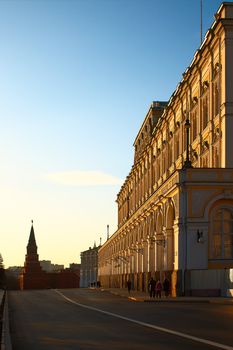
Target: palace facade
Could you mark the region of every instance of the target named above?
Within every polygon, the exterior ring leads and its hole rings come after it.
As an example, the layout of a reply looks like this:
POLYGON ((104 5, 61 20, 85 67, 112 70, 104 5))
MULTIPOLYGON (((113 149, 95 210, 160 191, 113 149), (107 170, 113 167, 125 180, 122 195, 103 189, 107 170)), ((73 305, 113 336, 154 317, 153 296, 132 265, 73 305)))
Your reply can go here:
POLYGON ((98 278, 104 287, 124 287, 127 279, 131 279, 134 289, 147 291, 148 281, 151 276, 162 279, 166 276, 171 280, 171 292, 173 296, 184 294, 195 295, 226 295, 232 292, 233 285, 233 131, 233 2, 222 3, 215 17, 215 21, 207 33, 202 44, 195 54, 192 62, 183 74, 183 78, 168 102, 153 102, 136 137, 134 144, 134 163, 117 196, 118 212, 118 229, 99 250, 98 278))
POLYGON ((98 278, 98 251, 100 247, 100 246, 97 247, 95 243, 92 249, 90 246, 89 249, 85 251, 81 252, 81 257, 80 278, 80 287, 86 287, 97 286, 98 278))

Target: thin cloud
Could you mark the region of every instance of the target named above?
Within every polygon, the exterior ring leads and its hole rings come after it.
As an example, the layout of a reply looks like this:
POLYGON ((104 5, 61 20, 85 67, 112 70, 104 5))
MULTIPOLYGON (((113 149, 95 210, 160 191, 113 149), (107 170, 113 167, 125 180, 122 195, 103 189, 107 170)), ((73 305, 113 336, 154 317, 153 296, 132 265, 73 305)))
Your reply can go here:
POLYGON ((116 177, 109 174, 104 173, 100 171, 69 171, 65 172, 61 172, 51 173, 44 176, 45 178, 51 182, 67 186, 77 186, 81 187, 88 186, 103 186, 118 185, 122 184, 122 180, 116 177))

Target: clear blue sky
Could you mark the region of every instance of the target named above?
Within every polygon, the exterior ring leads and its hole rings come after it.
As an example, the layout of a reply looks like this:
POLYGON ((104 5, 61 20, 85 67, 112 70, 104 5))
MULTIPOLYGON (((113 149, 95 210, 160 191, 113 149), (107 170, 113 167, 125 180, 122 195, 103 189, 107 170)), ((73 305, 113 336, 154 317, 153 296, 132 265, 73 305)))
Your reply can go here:
MULTIPOLYGON (((6 266, 23 264, 30 230, 30 220, 34 218, 34 227, 40 258, 67 265, 72 262, 78 262, 81 251, 106 238, 106 225, 110 224, 110 235, 117 229, 117 217, 116 196, 133 163, 133 142, 150 105, 153 100, 168 100, 177 85, 200 43, 200 0, 75 0, 26 0, 0 0, 0 214, 0 249, 6 266)), ((222 2, 217 0, 203 0, 203 33, 212 25, 214 14, 222 2)))

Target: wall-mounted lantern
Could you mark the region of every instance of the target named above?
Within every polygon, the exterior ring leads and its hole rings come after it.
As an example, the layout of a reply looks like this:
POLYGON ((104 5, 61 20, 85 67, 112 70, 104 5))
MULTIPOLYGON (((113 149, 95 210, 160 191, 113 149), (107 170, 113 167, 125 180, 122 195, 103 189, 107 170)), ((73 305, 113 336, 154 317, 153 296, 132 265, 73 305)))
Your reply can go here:
POLYGON ((128 263, 129 261, 129 257, 123 256, 118 255, 115 259, 115 261, 119 261, 118 262, 120 261, 124 263, 128 263))
POLYGON ((197 233, 197 243, 204 243, 204 240, 203 233, 201 230, 200 232, 198 228, 197 233))
POLYGON ((206 139, 203 143, 203 146, 207 149, 209 149, 209 144, 207 140, 206 139))
POLYGON ((158 238, 150 237, 150 248, 153 248, 153 245, 151 244, 156 243, 158 245, 163 246, 165 249, 166 243, 166 239, 164 238, 158 238))
POLYGON ((197 151, 193 151, 193 154, 196 160, 198 159, 198 155, 197 151))
POLYGON ((194 96, 193 101, 194 105, 195 104, 199 101, 198 100, 197 96, 194 96))
POLYGON ((130 249, 129 247, 130 252, 135 252, 140 254, 143 255, 143 248, 135 248, 131 247, 130 249))

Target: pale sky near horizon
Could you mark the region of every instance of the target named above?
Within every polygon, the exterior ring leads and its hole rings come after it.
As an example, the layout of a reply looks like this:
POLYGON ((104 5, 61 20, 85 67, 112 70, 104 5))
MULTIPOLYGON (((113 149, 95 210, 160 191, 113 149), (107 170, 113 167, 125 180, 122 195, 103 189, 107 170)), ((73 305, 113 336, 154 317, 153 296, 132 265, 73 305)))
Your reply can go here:
MULTIPOLYGON (((3 257, 5 266, 23 265, 32 219, 34 227, 40 260, 50 260, 54 263, 67 265, 74 262, 80 262, 80 252, 100 242, 104 243, 106 239, 106 225, 110 224, 110 235, 117 229, 117 206, 115 202, 119 190, 133 163, 133 142, 152 101, 169 99, 182 77, 200 43, 200 0, 75 0, 26 0, 0 0, 0 220, 0 252, 3 257)), ((203 0, 203 35, 214 21, 213 16, 221 4, 220 0, 203 0)))

